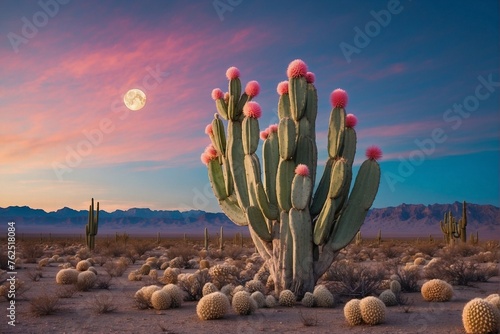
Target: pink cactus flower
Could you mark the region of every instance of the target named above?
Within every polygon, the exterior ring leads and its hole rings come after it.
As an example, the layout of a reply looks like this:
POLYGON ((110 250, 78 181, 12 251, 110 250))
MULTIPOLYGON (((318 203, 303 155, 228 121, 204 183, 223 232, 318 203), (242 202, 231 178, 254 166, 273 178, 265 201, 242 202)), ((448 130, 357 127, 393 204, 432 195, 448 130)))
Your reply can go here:
POLYGON ((215 90, 214 88, 211 94, 212 99, 215 100, 222 99, 224 95, 224 94, 221 89, 217 88, 215 90))
POLYGON ((354 128, 357 124, 357 117, 353 114, 347 114, 346 117, 345 122, 345 126, 349 128, 354 128))
POLYGON ((336 89, 332 92, 330 97, 332 105, 335 108, 339 107, 342 108, 346 107, 346 106, 348 102, 348 96, 345 90, 339 88, 337 89, 336 89))
POLYGON ((212 136, 213 134, 213 130, 211 122, 210 124, 208 124, 205 128, 205 134, 209 136, 212 136))
POLYGON ((269 133, 267 129, 265 130, 260 132, 260 137, 263 141, 267 139, 269 135, 269 133))
POLYGON ((309 169, 307 165, 303 164, 300 164, 296 166, 295 170, 295 174, 299 175, 304 176, 304 177, 309 176, 309 169))
POLYGON ((311 84, 315 82, 315 74, 312 72, 307 72, 305 76, 306 78, 307 83, 311 83, 311 84))
POLYGON ((256 81, 252 81, 248 82, 245 88, 245 92, 248 96, 253 97, 257 96, 259 94, 260 90, 260 86, 258 82, 256 81))
POLYGON ((373 146, 368 147, 366 151, 366 156, 368 159, 375 160, 379 160, 382 156, 382 150, 377 146, 373 145, 373 146))
POLYGON ((268 132, 271 133, 276 133, 278 130, 278 124, 273 124, 268 127, 268 132))
POLYGON ((205 152, 201 154, 200 158, 203 164, 208 165, 208 164, 210 161, 211 160, 205 152))
POLYGON ((277 91, 280 96, 286 94, 288 94, 289 89, 288 85, 288 81, 281 81, 277 86, 277 91))
POLYGON ((249 117, 257 119, 260 118, 262 112, 261 109, 260 105, 256 102, 254 101, 250 101, 246 103, 243 108, 243 112, 246 117, 249 117))
POLYGON ((216 148, 211 144, 206 147, 204 152, 208 157, 209 159, 213 159, 217 158, 218 154, 216 148))
POLYGON ((240 74, 240 73, 239 69, 233 66, 233 67, 228 68, 226 72, 226 76, 228 80, 231 80, 239 78, 240 74))
POLYGON ((298 59, 292 61, 289 65, 287 69, 287 74, 288 78, 304 77, 306 75, 307 71, 307 66, 302 60, 298 59))
POLYGON ((227 103, 229 100, 229 94, 230 93, 226 92, 224 94, 224 101, 227 103))

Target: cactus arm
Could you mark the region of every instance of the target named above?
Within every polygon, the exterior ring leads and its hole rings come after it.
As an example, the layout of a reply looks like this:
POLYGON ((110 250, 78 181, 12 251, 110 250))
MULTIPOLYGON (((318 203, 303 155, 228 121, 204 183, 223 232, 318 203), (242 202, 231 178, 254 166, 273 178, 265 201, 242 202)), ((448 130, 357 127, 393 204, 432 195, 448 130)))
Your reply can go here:
POLYGON ((208 173, 209 179, 213 192, 217 199, 222 200, 226 199, 228 196, 226 189, 226 184, 225 180, 222 166, 217 159, 212 159, 214 160, 210 160, 207 166, 208 168, 208 173))
POLYGON ((327 145, 329 157, 334 158, 340 156, 340 152, 342 145, 344 137, 345 121, 346 114, 344 108, 334 108, 331 112, 330 116, 328 134, 328 145, 327 145))
POLYGON ((321 211, 324 205, 328 195, 330 184, 331 176, 331 172, 332 168, 335 163, 334 159, 331 158, 327 160, 323 174, 314 195, 310 210, 312 216, 317 216, 321 211))
POLYGON ((333 237, 329 240, 334 250, 339 250, 348 245, 363 223, 367 213, 373 202, 379 186, 380 178, 380 168, 378 164, 375 160, 366 160, 361 166, 355 181, 353 189, 346 206, 342 212, 333 232, 333 237))
POLYGON ((242 140, 242 131, 241 122, 233 121, 228 121, 228 150, 227 155, 230 162, 231 173, 234 181, 234 189, 239 205, 243 210, 250 205, 248 193, 248 189, 244 164, 244 155, 242 140))
POLYGON ((290 108, 292 117, 295 121, 299 121, 303 116, 306 104, 307 90, 307 83, 305 77, 295 77, 289 79, 289 88, 290 108))
POLYGON ((237 200, 234 195, 218 201, 221 208, 231 221, 233 221, 236 225, 241 226, 247 226, 248 224, 245 214, 238 204, 237 200))
POLYGON ((294 175, 295 163, 291 160, 285 160, 281 159, 278 168, 277 183, 276 181, 277 195, 278 203, 281 210, 288 212, 291 207, 291 185, 294 175))
POLYGON ((272 220, 277 220, 279 217, 279 211, 276 205, 273 204, 269 202, 263 186, 262 183, 257 183, 255 186, 255 192, 256 194, 259 207, 266 218, 272 220))
POLYGON ((260 209, 254 206, 249 206, 246 211, 246 216, 250 226, 259 238, 266 242, 271 242, 272 238, 268 228, 268 226, 262 213, 260 209))

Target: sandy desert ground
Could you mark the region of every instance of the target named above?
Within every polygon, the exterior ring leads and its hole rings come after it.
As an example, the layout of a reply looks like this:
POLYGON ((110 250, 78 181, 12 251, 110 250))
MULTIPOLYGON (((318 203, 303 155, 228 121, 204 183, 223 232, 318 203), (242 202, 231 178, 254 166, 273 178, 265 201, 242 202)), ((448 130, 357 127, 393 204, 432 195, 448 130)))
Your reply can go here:
MULTIPOLYGON (((208 260, 209 266, 230 265, 242 269, 237 283, 252 279, 261 263, 248 242, 243 248, 228 241, 224 251, 220 252, 215 244, 207 253, 202 248, 202 242, 191 242, 186 245, 182 240, 171 240, 157 244, 154 240, 132 241, 127 244, 98 240, 96 250, 91 253, 77 240, 42 242, 34 240, 18 242, 17 278, 24 283, 16 285, 15 312, 15 327, 8 325, 8 298, 0 297, 1 320, 0 332, 5 333, 465 333, 462 323, 462 311, 466 303, 474 298, 500 293, 500 279, 498 275, 499 243, 494 242, 450 248, 438 243, 407 241, 385 241, 380 245, 376 242, 364 241, 362 245, 351 245, 339 255, 338 260, 349 259, 351 265, 377 269, 383 278, 375 282, 376 287, 368 293, 376 296, 387 287, 387 281, 397 268, 407 268, 419 258, 413 268, 418 268, 418 288, 430 278, 429 263, 433 258, 454 258, 455 262, 474 263, 476 270, 489 271, 487 282, 478 282, 473 279, 466 285, 453 284, 454 296, 449 302, 426 302, 420 292, 402 292, 399 305, 387 307, 385 321, 381 324, 373 326, 366 325, 350 326, 344 318, 343 307, 351 297, 344 295, 341 284, 326 277, 322 282, 335 296, 335 304, 333 308, 304 307, 299 300, 294 307, 277 306, 272 308, 260 308, 250 315, 237 315, 231 308, 223 319, 206 321, 200 320, 196 313, 197 300, 185 300, 179 308, 157 310, 153 308, 139 309, 133 296, 142 286, 154 285, 163 286, 162 275, 166 266, 180 266, 181 278, 197 272, 200 259, 208 260), (56 276, 61 267, 74 267, 84 258, 90 258, 97 273, 98 283, 87 291, 79 291, 72 285, 56 284, 56 276), (140 275, 141 280, 131 281, 128 274, 136 272, 147 262, 151 263, 156 258, 156 274, 140 275), (46 304, 52 301, 56 302, 56 309, 50 315, 36 315, 32 305, 39 303, 46 304), (111 278, 108 288, 102 288, 109 279, 109 273, 118 268, 123 272, 121 276, 111 278), (107 313, 98 313, 98 305, 113 309, 107 313), (178 256, 189 258, 179 263, 171 262, 178 256), (37 296, 46 296, 46 301, 37 301, 37 296)), ((433 275, 441 274, 447 271, 435 271, 433 275)), ((9 277, 1 275, 2 281, 9 277)))

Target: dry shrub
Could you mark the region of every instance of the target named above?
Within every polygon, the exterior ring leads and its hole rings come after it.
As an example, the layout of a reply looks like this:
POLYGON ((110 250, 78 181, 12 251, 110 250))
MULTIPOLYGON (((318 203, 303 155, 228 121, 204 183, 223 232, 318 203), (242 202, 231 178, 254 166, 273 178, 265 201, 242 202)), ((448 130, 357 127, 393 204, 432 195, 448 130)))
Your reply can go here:
POLYGON ((100 289, 104 289, 109 290, 110 286, 112 285, 111 283, 113 276, 109 275, 99 275, 97 276, 97 280, 95 283, 95 288, 100 289))
POLYGON ((104 268, 109 275, 109 276, 114 277, 121 277, 127 269, 128 267, 128 260, 124 258, 120 258, 119 260, 105 263, 104 268))
POLYGON ((136 308, 141 310, 150 308, 151 306, 149 301, 145 295, 140 293, 139 294, 135 294, 134 299, 134 304, 136 308))
POLYGON ((56 295, 51 295, 45 294, 33 298, 30 302, 30 312, 35 316, 43 316, 52 314, 56 312, 59 308, 58 306, 59 302, 59 297, 56 295))
POLYGON ((338 295, 349 296, 355 298, 363 297, 374 294, 379 287, 385 275, 385 269, 380 265, 365 265, 344 260, 333 263, 323 277, 324 280, 328 281, 332 281, 332 288, 338 295))
POLYGON ((440 254, 442 258, 452 260, 458 258, 462 258, 471 256, 480 253, 480 247, 460 242, 458 242, 453 245, 444 247, 440 254))
POLYGON ((451 283, 451 284, 467 286, 472 282, 487 282, 491 277, 498 276, 499 270, 496 265, 481 265, 472 261, 461 259, 450 260, 449 258, 435 260, 424 268, 424 276, 428 279, 434 279, 436 278, 444 280, 451 283))
POLYGON ((57 297, 62 298, 70 298, 76 293, 77 289, 72 285, 61 285, 56 292, 57 297))
POLYGON ((402 253, 403 253, 404 249, 401 247, 396 246, 390 243, 383 243, 378 249, 378 251, 385 255, 386 258, 390 259, 399 258, 402 253))
POLYGON ((395 274, 398 278, 401 285, 401 290, 405 292, 416 292, 421 291, 417 281, 421 278, 420 272, 418 266, 411 265, 409 266, 404 266, 396 268, 395 274))
POLYGON ((97 314, 103 314, 110 313, 116 310, 117 306, 113 303, 113 299, 111 295, 105 294, 98 294, 94 296, 94 298, 89 302, 93 312, 97 314))
POLYGON ((425 242, 427 243, 422 243, 415 246, 418 248, 418 251, 426 255, 428 255, 432 257, 439 251, 439 247, 438 244, 429 242, 425 242))
POLYGON ((41 280, 39 279, 43 277, 42 270, 40 269, 28 269, 27 268, 26 273, 28 277, 32 281, 36 281, 34 282, 41 280))
POLYGON ((38 258, 42 257, 44 253, 42 247, 37 241, 31 240, 30 241, 26 241, 21 243, 21 252, 23 256, 27 263, 36 263, 38 258))
POLYGON ((148 240, 134 240, 131 244, 131 246, 135 253, 139 255, 140 256, 144 255, 146 252, 154 248, 155 246, 152 241, 148 240))
POLYGON ((167 254, 168 258, 173 259, 178 257, 182 257, 182 259, 186 262, 191 259, 192 259, 197 256, 198 256, 198 251, 191 246, 190 246, 183 244, 179 244, 181 245, 172 246, 167 250, 167 254))

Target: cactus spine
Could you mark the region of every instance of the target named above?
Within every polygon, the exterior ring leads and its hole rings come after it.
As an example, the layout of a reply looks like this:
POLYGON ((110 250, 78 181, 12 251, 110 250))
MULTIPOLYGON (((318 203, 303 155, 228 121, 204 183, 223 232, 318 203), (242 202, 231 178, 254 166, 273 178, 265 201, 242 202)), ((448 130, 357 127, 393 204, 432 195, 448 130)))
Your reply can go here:
POLYGON ((89 208, 88 218, 88 222, 86 226, 86 243, 88 247, 90 250, 94 250, 95 244, 95 235, 96 237, 98 231, 99 209, 99 202, 97 202, 97 207, 95 213, 94 212, 94 200, 92 197, 91 202, 91 204, 89 208))
POLYGON ((262 167, 256 151, 258 145, 260 106, 256 113, 255 102, 250 101, 256 95, 246 91, 242 94, 238 70, 233 67, 226 72, 229 82, 227 97, 217 88, 212 93, 218 112, 206 130, 212 143, 201 156, 202 160, 207 166, 209 179, 214 193, 224 213, 238 226, 247 226, 256 248, 268 266, 277 294, 284 290, 291 289, 299 299, 307 292, 312 292, 316 282, 330 266, 338 252, 349 244, 361 227, 378 190, 380 178, 380 168, 376 160, 382 155, 377 147, 372 155, 367 152, 368 159, 362 163, 351 192, 352 168, 356 146, 356 133, 346 114, 347 94, 341 89, 333 91, 328 134, 328 158, 325 169, 318 186, 314 191, 317 165, 317 152, 315 128, 318 102, 313 73, 307 72, 306 65, 299 59, 289 64, 288 73, 289 80, 278 85, 279 98, 278 105, 279 124, 271 126, 260 134, 263 140, 261 157, 262 167), (227 134, 222 120, 227 120, 227 134))
POLYGON ((444 235, 445 242, 449 245, 453 244, 456 239, 460 239, 464 244, 467 240, 467 236, 466 232, 467 222, 466 203, 464 200, 462 208, 462 217, 457 221, 453 216, 451 211, 444 214, 444 219, 440 222, 440 226, 442 231, 444 235))

